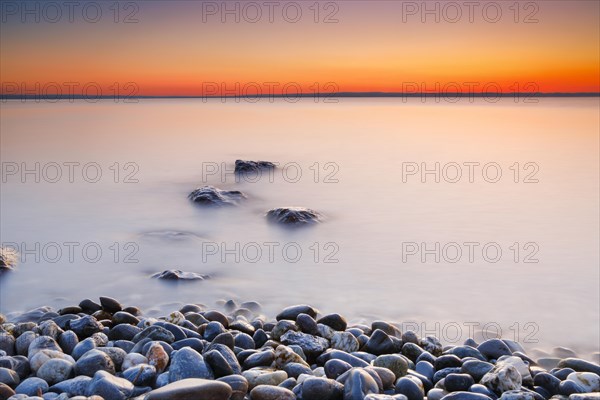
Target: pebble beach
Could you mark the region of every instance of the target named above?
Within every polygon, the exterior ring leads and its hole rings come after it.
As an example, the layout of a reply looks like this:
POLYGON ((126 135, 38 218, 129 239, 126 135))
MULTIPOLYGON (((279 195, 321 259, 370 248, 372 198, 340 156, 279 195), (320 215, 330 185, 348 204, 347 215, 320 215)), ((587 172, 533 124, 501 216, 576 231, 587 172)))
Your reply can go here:
POLYGON ((256 400, 442 400, 600 400, 600 367, 597 360, 584 360, 565 347, 557 350, 563 357, 531 358, 519 343, 507 339, 491 338, 478 343, 470 337, 461 345, 446 345, 434 336, 419 337, 414 331, 402 332, 395 324, 375 320, 369 325, 348 323, 345 317, 336 313, 323 315, 311 305, 292 305, 274 316, 263 315, 261 304, 253 301, 238 304, 230 299, 214 309, 201 304, 188 304, 161 317, 146 317, 139 307, 123 305, 115 298, 101 297, 98 301, 86 299, 76 305, 56 310, 45 306, 7 319, 0 315, 0 399, 73 399, 108 400, 141 399, 256 400))

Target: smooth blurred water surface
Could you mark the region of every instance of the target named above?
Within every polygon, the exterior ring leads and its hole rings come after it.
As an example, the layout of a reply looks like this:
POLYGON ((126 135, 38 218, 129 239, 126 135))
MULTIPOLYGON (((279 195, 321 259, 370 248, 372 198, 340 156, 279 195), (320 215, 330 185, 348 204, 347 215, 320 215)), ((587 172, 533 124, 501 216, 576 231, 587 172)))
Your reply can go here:
MULTIPOLYGON (((57 183, 23 174, 4 176, 1 193, 1 243, 24 243, 29 250, 39 243, 38 261, 33 254, 22 254, 17 270, 0 278, 0 309, 4 314, 44 305, 59 307, 106 294, 157 313, 191 301, 212 305, 219 299, 258 300, 270 316, 284 306, 305 301, 327 312, 340 312, 356 322, 383 318, 401 322, 413 321, 426 330, 462 326, 462 340, 467 339, 467 322, 499 324, 504 336, 526 342, 525 347, 571 346, 584 353, 599 349, 599 99, 540 99, 536 105, 505 99, 493 104, 483 100, 437 103, 432 99, 343 99, 331 104, 305 99, 297 103, 262 100, 257 102, 145 99, 136 104, 85 101, 49 103, 9 101, 1 104, 1 156, 5 175, 10 165, 34 169, 36 161, 52 180, 51 163, 98 163, 103 174, 97 183, 88 183, 77 166, 71 183, 65 173, 57 183), (313 208, 328 217, 323 224, 291 231, 268 224, 263 215, 269 208, 289 205, 313 208), (237 208, 202 209, 189 202, 187 194, 203 184, 244 191, 249 198, 237 208), (203 176, 203 172, 226 166, 228 173, 237 159, 278 161, 283 167, 255 182, 236 182, 232 174, 203 176), (431 255, 407 255, 411 242, 431 247, 477 242, 473 263, 465 253, 458 262, 450 262, 455 253, 441 254, 440 263, 431 255), (211 275, 211 280, 173 285, 148 277, 169 267, 211 275), (437 184, 433 175, 402 175, 409 164, 433 168, 436 162, 447 168, 437 184), (453 165, 479 161, 471 183, 466 174, 455 184, 453 165), (502 177, 494 184, 483 179, 481 166, 488 162, 501 167, 502 177), (91 242, 101 247, 103 257, 97 262, 85 261, 81 247, 91 242), (497 263, 484 259, 481 248, 488 243, 498 244, 503 252, 497 263), (72 262, 65 252, 53 263, 49 243, 57 243, 66 253, 69 242, 76 243, 72 262), (525 263, 524 258, 534 251, 535 263, 525 263), (523 182, 532 172, 539 183, 523 182), (521 251, 515 257, 514 242, 521 251), (515 184, 515 169, 521 171, 515 184), (268 243, 275 247, 270 257, 268 243)), ((487 180, 495 178, 494 169, 488 169, 487 180)), ((86 176, 89 181, 95 176, 93 167, 86 176)), ((455 334, 444 331, 443 342, 455 334)))

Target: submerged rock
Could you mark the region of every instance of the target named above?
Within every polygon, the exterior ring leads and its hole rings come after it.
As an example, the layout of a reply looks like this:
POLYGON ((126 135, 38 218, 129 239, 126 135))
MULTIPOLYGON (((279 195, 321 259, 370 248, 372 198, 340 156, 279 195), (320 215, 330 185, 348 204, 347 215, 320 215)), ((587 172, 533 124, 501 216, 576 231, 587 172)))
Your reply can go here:
POLYGON ((313 210, 302 207, 282 207, 272 209, 267 212, 266 216, 269 221, 287 225, 306 225, 321 222, 322 218, 321 214, 313 210))
POLYGON ((237 205, 239 200, 245 199, 246 195, 239 191, 227 191, 216 188, 212 186, 203 186, 203 187, 196 189, 191 193, 189 194, 188 198, 195 203, 206 206, 214 206, 216 207, 237 205))
POLYGON ((152 278, 167 280, 182 280, 186 281, 197 280, 203 280, 211 278, 207 275, 204 275, 192 272, 187 272, 179 270, 165 270, 165 271, 153 274, 152 278))
POLYGON ((239 160, 239 159, 235 161, 235 172, 236 174, 252 172, 253 173, 257 173, 261 170, 265 170, 277 168, 274 163, 266 161, 255 161, 239 160))

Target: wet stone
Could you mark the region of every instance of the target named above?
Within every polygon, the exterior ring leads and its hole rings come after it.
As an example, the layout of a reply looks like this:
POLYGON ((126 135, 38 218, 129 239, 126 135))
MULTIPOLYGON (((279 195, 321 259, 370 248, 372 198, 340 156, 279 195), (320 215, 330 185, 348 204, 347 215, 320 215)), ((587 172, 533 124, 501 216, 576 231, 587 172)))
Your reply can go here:
POLYGON ((210 278, 210 276, 197 273, 193 272, 187 272, 179 270, 166 270, 153 274, 152 278, 164 280, 189 281, 205 280, 210 278))
POLYGON ((291 226, 301 226, 319 223, 323 218, 321 214, 311 209, 303 207, 281 207, 269 210, 266 214, 267 219, 271 222, 291 226))
POLYGON ((196 204, 204 206, 220 207, 237 205, 239 201, 245 199, 246 195, 239 191, 230 191, 222 190, 212 186, 204 186, 196 189, 188 195, 189 199, 196 204))

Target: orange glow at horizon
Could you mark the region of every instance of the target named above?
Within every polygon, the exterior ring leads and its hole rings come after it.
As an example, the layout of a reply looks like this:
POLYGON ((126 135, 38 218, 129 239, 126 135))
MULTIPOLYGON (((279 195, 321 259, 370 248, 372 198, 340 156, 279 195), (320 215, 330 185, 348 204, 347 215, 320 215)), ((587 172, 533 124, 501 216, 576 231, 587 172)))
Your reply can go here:
MULTIPOLYGON (((565 1, 537 2, 537 10, 524 3, 502 3, 502 18, 491 24, 489 16, 474 12, 470 22, 465 14, 458 22, 448 21, 450 11, 442 12, 448 3, 440 2, 440 23, 430 16, 424 24, 419 13, 407 15, 407 4, 422 7, 422 2, 337 2, 337 11, 325 2, 319 2, 318 13, 302 2, 302 18, 293 24, 275 12, 272 22, 264 18, 254 23, 225 14, 225 24, 216 10, 222 2, 139 2, 135 23, 116 23, 110 9, 105 10, 105 18, 96 23, 79 20, 54 23, 21 21, 18 14, 2 16, 0 40, 0 71, 3 93, 38 90, 54 93, 57 83, 66 95, 69 85, 78 84, 74 94, 81 94, 81 88, 91 83, 102 88, 102 95, 114 95, 115 83, 121 95, 233 95, 261 93, 281 95, 286 93, 377 92, 412 92, 421 87, 426 91, 455 92, 458 86, 463 92, 499 89, 503 92, 600 92, 600 3, 593 1, 565 1), (136 90, 125 86, 132 81, 136 90), (338 21, 324 23, 328 17, 338 21)), ((122 10, 118 17, 123 20, 132 10, 122 10)))

